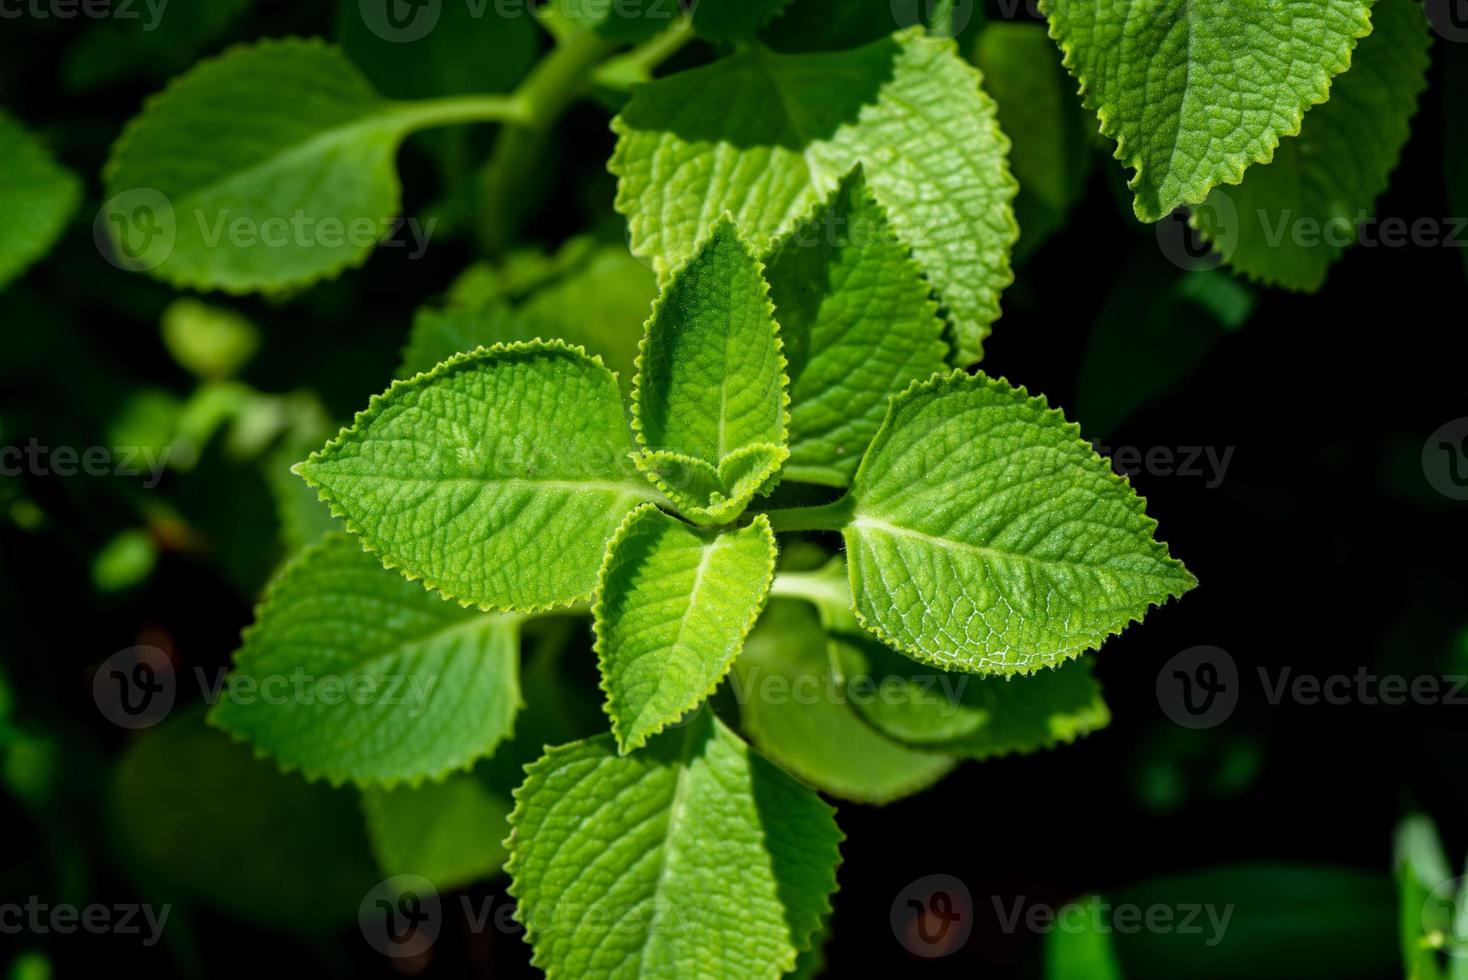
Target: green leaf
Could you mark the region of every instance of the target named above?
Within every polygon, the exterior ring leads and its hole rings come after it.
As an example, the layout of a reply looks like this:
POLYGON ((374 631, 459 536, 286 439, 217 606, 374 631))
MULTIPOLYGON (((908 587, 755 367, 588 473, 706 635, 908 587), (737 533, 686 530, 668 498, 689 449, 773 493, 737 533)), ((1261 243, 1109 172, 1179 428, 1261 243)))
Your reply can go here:
POLYGON ((401 140, 414 129, 452 120, 437 102, 394 103, 383 100, 338 49, 311 40, 267 40, 200 63, 149 101, 116 142, 104 173, 107 198, 103 212, 119 261, 182 288, 278 292, 312 283, 364 262, 379 239, 393 231, 400 206, 400 188, 393 160, 401 140))
POLYGON ((1251 168, 1237 188, 1216 189, 1194 215, 1195 223, 1233 269, 1265 284, 1314 293, 1323 286, 1330 266, 1358 236, 1359 224, 1384 190, 1410 134, 1409 124, 1426 83, 1431 35, 1418 0, 1376 0, 1372 10, 1373 32, 1358 43, 1350 70, 1334 81, 1330 101, 1307 114, 1297 137, 1282 141, 1270 164, 1251 168))
POLYGON ((767 519, 760 515, 747 527, 723 533, 692 528, 649 504, 632 513, 609 545, 594 603, 596 643, 606 707, 621 752, 632 751, 695 707, 712 693, 729 669, 760 612, 773 577, 777 546, 767 519))
POLYGON ((986 25, 975 48, 975 60, 998 107, 999 126, 1013 142, 1009 162, 1020 187, 1014 206, 1021 233, 1015 258, 1020 259, 1032 253, 1061 226, 1084 194, 1093 163, 1094 124, 1072 95, 1074 87, 1042 25, 1032 23, 1000 21, 986 25))
POLYGON ((174 903, 193 898, 243 920, 293 932, 329 932, 353 921, 363 896, 379 877, 371 860, 359 809, 350 795, 279 772, 274 766, 251 758, 250 751, 204 725, 197 711, 188 711, 130 743, 115 770, 111 786, 109 826, 120 846, 118 856, 153 901, 174 903))
POLYGON ((753 751, 707 711, 685 728, 664 734, 637 753, 620 757, 610 735, 554 748, 528 768, 511 821, 510 891, 535 952, 532 963, 551 976, 629 976, 683 980, 732 976, 773 978, 792 969, 820 926, 835 888, 840 836, 831 807, 753 751))
POLYGON ((217 380, 233 376, 253 357, 260 344, 259 330, 248 319, 233 310, 208 305, 192 299, 177 299, 165 309, 161 322, 161 331, 165 345, 176 362, 198 377, 217 380))
POLYGON ((644 2, 631 2, 611 0, 563 0, 555 6, 556 12, 583 25, 609 41, 624 43, 634 43, 645 40, 677 24, 682 16, 683 4, 669 0, 661 3, 651 0, 644 2))
POLYGON ((1146 515, 1142 499, 1080 438, 1079 429, 1039 398, 998 379, 958 373, 914 386, 896 400, 856 475, 850 497, 853 509, 844 529, 855 608, 862 625, 885 643, 926 664, 975 673, 1027 673, 1074 658, 1143 616, 1149 607, 1190 590, 1196 581, 1154 538, 1156 523, 1146 515))
POLYGON ((700 0, 692 7, 692 20, 695 30, 702 36, 715 40, 730 40, 751 38, 765 23, 777 15, 792 0, 700 0))
POLYGON ((715 63, 639 87, 613 125, 620 138, 610 166, 619 179, 617 208, 629 218, 632 249, 665 275, 688 259, 712 216, 729 210, 743 231, 760 245, 791 230, 829 196, 857 163, 864 163, 868 185, 935 288, 951 320, 962 362, 978 360, 982 342, 999 313, 999 295, 1011 280, 1008 253, 1019 233, 1010 206, 1017 188, 1005 162, 1009 143, 997 127, 993 102, 981 91, 979 73, 959 57, 954 43, 912 29, 852 51, 781 56, 755 46, 715 63))
POLYGON ((840 644, 841 663, 850 687, 857 685, 864 691, 877 693, 853 700, 862 716, 885 734, 905 743, 968 758, 980 759, 1052 748, 1104 728, 1111 717, 1093 673, 1090 657, 1021 677, 988 677, 923 668, 864 637, 853 637, 840 644))
POLYGON ((381 567, 354 539, 337 533, 299 555, 269 588, 209 721, 275 759, 285 771, 299 769, 309 779, 387 786, 441 778, 486 756, 510 734, 518 704, 518 621, 464 609, 381 567))
POLYGON ((1396 829, 1394 843, 1394 861, 1399 901, 1399 927, 1404 977, 1408 980, 1446 980, 1439 953, 1443 936, 1454 936, 1454 918, 1459 912, 1449 904, 1459 896, 1444 893, 1443 885, 1452 881, 1453 875, 1436 829, 1430 818, 1417 814, 1404 819, 1396 829), (1428 935, 1429 927, 1438 933, 1436 939, 1428 935))
POLYGON ((531 341, 546 335, 540 324, 508 306, 497 303, 487 307, 470 309, 456 308, 438 309, 424 306, 417 311, 396 377, 406 379, 430 371, 439 364, 457 355, 500 344, 531 341))
POLYGON ((1084 900, 1062 908, 1058 916, 1060 922, 1080 924, 1079 928, 1059 928, 1051 930, 1045 937, 1045 980, 1122 980, 1123 976, 1111 939, 1111 923, 1096 921, 1090 910, 1104 900, 1099 896, 1090 896, 1084 900))
POLYGON ((489 611, 532 612, 586 600, 594 589, 607 542, 633 507, 656 496, 628 462, 632 442, 615 378, 598 360, 559 342, 502 345, 453 358, 427 374, 397 383, 359 415, 354 425, 296 469, 387 565, 461 602, 489 611))
POLYGON ((736 663, 735 695, 740 707, 742 726, 759 750, 805 782, 837 797, 865 803, 887 803, 926 789, 951 771, 957 760, 940 752, 902 745, 873 728, 858 715, 840 663, 840 641, 830 640, 809 607, 787 601, 775 601, 754 632, 736 663))
POLYGON ((944 326, 921 270, 894 233, 880 204, 872 197, 859 167, 818 211, 778 243, 768 262, 768 278, 789 366, 791 409, 790 459, 784 473, 789 479, 846 487, 885 414, 888 400, 911 382, 943 370, 948 349, 942 338, 944 326))
POLYGON ((0 165, 0 206, 6 217, 0 228, 0 289, 47 252, 62 232, 81 199, 81 184, 74 175, 59 165, 45 146, 6 113, 0 110, 0 145, 7 147, 0 165))
POLYGON ((731 220, 721 220, 688 263, 678 271, 656 303, 642 345, 633 403, 634 427, 642 449, 637 466, 692 519, 705 523, 726 523, 739 515, 757 491, 766 490, 787 455, 788 422, 785 361, 760 263, 748 250, 731 220))
POLYGON ((1199 3, 1188 0, 1039 0, 1065 56, 1065 65, 1080 83, 1085 106, 1098 114, 1102 133, 1117 142, 1116 158, 1136 173, 1130 181, 1137 218, 1157 222, 1179 206, 1201 203, 1216 185, 1238 183, 1252 163, 1269 163, 1281 138, 1297 134, 1307 109, 1328 99, 1332 77, 1348 69, 1356 41, 1370 32, 1370 0, 1238 0, 1228 3, 1199 3))
POLYGON ((415 788, 369 789, 362 794, 362 805, 373 852, 384 876, 414 874, 428 879, 441 889, 455 889, 499 873, 508 854, 503 842, 509 833, 508 818, 512 806, 508 798, 493 791, 479 772, 454 774, 441 782, 424 784, 415 788))

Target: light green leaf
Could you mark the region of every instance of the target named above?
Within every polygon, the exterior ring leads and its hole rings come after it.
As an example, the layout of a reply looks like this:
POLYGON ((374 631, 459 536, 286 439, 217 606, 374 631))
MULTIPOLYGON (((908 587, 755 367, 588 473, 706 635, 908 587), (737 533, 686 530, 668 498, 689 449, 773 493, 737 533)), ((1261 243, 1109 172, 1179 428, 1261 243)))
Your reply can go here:
POLYGON ((1430 818, 1420 814, 1414 814, 1401 821, 1396 830, 1394 840, 1394 867, 1398 891, 1399 927, 1404 977, 1408 980, 1443 980, 1447 975, 1441 964, 1440 948, 1445 937, 1454 935, 1454 917, 1461 913, 1451 905, 1457 897, 1442 886, 1452 881, 1453 875, 1436 828, 1430 818), (1427 935, 1430 929, 1437 933, 1436 937, 1427 935))
POLYGON ((361 899, 378 878, 362 827, 361 813, 350 795, 279 772, 275 766, 252 758, 248 748, 232 744, 226 734, 206 728, 199 712, 190 710, 129 743, 112 776, 108 825, 119 843, 118 857, 152 901, 172 904, 194 899, 246 921, 293 932, 332 932, 354 921, 361 899))
POLYGON ((648 504, 631 515, 609 545, 594 603, 596 646, 612 729, 622 753, 634 750, 707 698, 726 674, 760 612, 773 577, 777 546, 767 519, 760 514, 749 526, 725 533, 695 529, 648 504))
POLYGON ((1350 70, 1334 81, 1330 101, 1307 114, 1297 137, 1282 141, 1271 164, 1251 168, 1237 188, 1216 189, 1196 212, 1193 220, 1233 269, 1265 284, 1313 293, 1324 285, 1329 267, 1357 237, 1359 226, 1387 185, 1410 133, 1409 125, 1426 82, 1431 37, 1419 0, 1376 0, 1372 10, 1373 32, 1358 43, 1350 70))
POLYGON ((657 496, 628 461, 632 441, 615 379, 599 360, 558 342, 504 345, 454 357, 427 374, 397 383, 358 416, 354 425, 296 469, 386 564, 458 601, 489 611, 532 612, 585 600, 593 591, 608 540, 635 505, 657 496))
POLYGON ((441 889, 455 889, 499 873, 508 854, 503 842, 509 832, 510 799, 493 791, 479 772, 453 774, 442 782, 386 790, 370 788, 362 794, 362 805, 373 852, 384 876, 414 874, 428 879, 441 889))
POLYGON ((1147 222, 1160 220, 1179 206, 1201 203, 1216 185, 1238 183, 1252 163, 1269 163, 1281 138, 1297 134, 1307 109, 1328 99, 1332 77, 1348 69, 1356 40, 1370 32, 1370 0, 1234 0, 1228 4, 1182 0, 1039 0, 1065 56, 1065 64, 1080 83, 1085 106, 1098 114, 1102 133, 1117 142, 1116 158, 1136 173, 1131 180, 1136 217, 1147 222))
POLYGON ((833 796, 865 803, 886 803, 920 791, 937 782, 955 767, 956 759, 944 753, 902 745, 879 732, 858 715, 840 667, 838 641, 830 641, 810 608, 787 601, 776 601, 759 624, 736 663, 734 691, 740 706, 742 726, 759 750, 804 781, 833 796))
POLYGON ((161 331, 165 345, 175 361, 198 377, 217 380, 233 376, 249 361, 259 347, 259 331, 247 318, 230 309, 208 305, 193 299, 177 299, 165 309, 161 322, 161 331))
POLYGON ((511 821, 510 889, 535 954, 532 963, 552 977, 606 976, 706 980, 728 977, 774 978, 791 969, 820 926, 834 888, 840 838, 831 807, 753 751, 707 711, 686 727, 660 736, 639 752, 620 757, 610 735, 554 748, 528 768, 511 821))
POLYGON ((1017 188, 1005 162, 1009 143, 997 127, 993 102, 981 91, 979 73, 959 57, 954 43, 912 29, 852 51, 781 56, 755 46, 720 61, 640 87, 613 125, 620 138, 610 166, 619 179, 617 208, 629 218, 632 248, 664 276, 691 256, 710 219, 729 210, 743 231, 759 244, 786 233, 815 210, 858 163, 864 163, 868 185, 935 288, 951 320, 960 359, 967 364, 981 357, 981 342, 999 313, 999 295, 1011 280, 1008 253, 1018 234, 1010 205, 1017 188))
POLYGON ((285 771, 300 769, 307 778, 385 786, 441 778, 490 754, 510 733, 519 703, 517 621, 464 609, 381 567, 354 539, 337 533, 299 555, 269 588, 209 721, 275 759, 285 771))
POLYGON ((400 187, 393 161, 400 142, 412 130, 451 120, 440 102, 394 103, 382 99, 340 51, 313 40, 267 40, 200 63, 147 103, 116 143, 103 175, 108 198, 103 211, 119 261, 179 287, 244 292, 278 292, 330 277, 365 261, 379 239, 393 231, 400 207, 400 187))
POLYGON ((865 637, 853 637, 840 644, 841 664, 849 687, 873 693, 852 700, 863 717, 887 735, 905 743, 975 759, 1030 752, 1067 743, 1105 727, 1111 719, 1088 657, 1023 677, 988 677, 923 668, 865 637))
POLYGON ((530 341, 550 335, 542 329, 542 325, 505 305, 497 303, 486 307, 470 309, 422 307, 416 313, 396 377, 406 379, 430 371, 439 364, 456 355, 499 344, 530 341))
POLYGON ((692 22, 699 35, 715 40, 732 40, 752 37, 764 24, 779 13, 792 0, 699 0, 692 8, 692 22))
POLYGON ((1153 537, 1157 524, 1146 515, 1144 502, 1080 437, 1079 429, 1038 398, 999 379, 959 374, 916 385, 897 399, 859 469, 849 497, 853 510, 844 530, 855 609, 863 626, 893 647, 925 664, 975 673, 1027 673, 1074 658, 1142 617, 1150 606, 1190 590, 1196 581, 1153 537))
POLYGON ((920 268, 893 232, 879 203, 871 196, 859 167, 818 211, 778 243, 768 262, 768 278, 789 366, 791 401, 791 456, 784 475, 791 479, 834 486, 848 485, 864 451, 882 422, 889 399, 915 381, 943 370, 948 349, 942 338, 944 326, 920 268))
POLYGON ((1014 206, 1021 233, 1015 258, 1020 259, 1032 253, 1061 226, 1084 193, 1093 162, 1094 122, 1074 98, 1074 87, 1042 25, 1033 23, 998 21, 985 26, 975 49, 975 60, 984 75, 986 87, 997 103, 1000 126, 1013 143, 1009 160, 1020 187, 1014 206))
POLYGON ((0 111, 0 144, 7 148, 0 163, 0 208, 6 216, 0 227, 0 289, 48 251, 60 235, 80 200, 81 184, 75 176, 57 163, 47 148, 6 113, 0 111))
POLYGON ((1080 923, 1079 928, 1060 928, 1051 930, 1045 937, 1045 980, 1122 980, 1123 976, 1111 938, 1112 923, 1104 921, 1098 923, 1091 910, 1104 900, 1099 896, 1091 896, 1064 908, 1059 912, 1059 922, 1080 923))
POLYGON ((707 523, 726 523, 739 515, 757 491, 766 490, 787 454, 788 400, 784 356, 761 266, 742 241, 733 223, 722 219, 689 262, 674 275, 653 310, 642 346, 633 402, 634 426, 642 449, 637 466, 692 519, 707 523))

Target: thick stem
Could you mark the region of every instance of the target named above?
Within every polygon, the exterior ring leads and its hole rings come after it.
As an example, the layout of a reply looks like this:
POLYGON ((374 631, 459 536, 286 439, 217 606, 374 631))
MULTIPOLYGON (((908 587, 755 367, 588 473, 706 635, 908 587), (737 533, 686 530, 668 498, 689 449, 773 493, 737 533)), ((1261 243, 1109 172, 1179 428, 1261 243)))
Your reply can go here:
POLYGON ((412 131, 440 126, 481 122, 500 122, 518 125, 529 125, 532 120, 528 104, 517 96, 477 95, 466 95, 418 101, 397 103, 393 109, 412 131))
POLYGON ((855 507, 855 500, 849 494, 833 502, 824 505, 773 510, 766 513, 773 530, 777 533, 809 531, 838 531, 845 527, 851 518, 855 507))

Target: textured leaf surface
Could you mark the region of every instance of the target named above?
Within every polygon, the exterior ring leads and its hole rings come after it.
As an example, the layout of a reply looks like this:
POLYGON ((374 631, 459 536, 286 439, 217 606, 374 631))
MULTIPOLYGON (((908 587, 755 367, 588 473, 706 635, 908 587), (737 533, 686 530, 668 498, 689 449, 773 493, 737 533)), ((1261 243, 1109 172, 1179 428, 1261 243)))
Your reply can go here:
POLYGON ((1269 162, 1281 138, 1296 134, 1307 109, 1328 99, 1332 77, 1347 69, 1356 40, 1370 32, 1370 0, 1233 0, 1227 4, 1186 0, 1040 0, 1052 32, 1065 54, 1065 64, 1081 84, 1085 105, 1098 113, 1102 133, 1117 142, 1116 158, 1136 172, 1131 181, 1135 213, 1142 221, 1158 221, 1180 205, 1201 203, 1216 185, 1237 183, 1252 164, 1269 162))
POLYGON ((6 148, 0 163, 0 208, 6 216, 0 227, 0 288, 47 252, 58 237, 77 206, 81 193, 81 186, 77 178, 58 164, 47 149, 10 116, 0 111, 0 145, 6 148))
POLYGON ((834 796, 865 803, 886 803, 920 791, 937 782, 956 766, 955 758, 939 752, 902 745, 879 732, 858 714, 839 667, 839 651, 809 608, 789 601, 777 601, 757 627, 736 664, 742 725, 758 749, 806 782, 834 796))
POLYGON ((300 769, 308 778, 386 786, 442 776, 490 754, 509 734, 518 705, 518 629, 514 621, 462 608, 387 570, 352 538, 338 533, 300 555, 271 586, 235 660, 235 670, 209 720, 274 759, 286 770, 300 769))
POLYGON ((398 214, 400 190, 393 157, 404 135, 423 123, 412 106, 385 102, 338 50, 314 41, 282 40, 238 48, 198 65, 149 102, 116 143, 104 174, 108 202, 105 213, 119 259, 176 286, 233 292, 274 291, 307 284, 363 262, 398 214))
POLYGON ((131 741, 112 775, 110 822, 123 846, 117 852, 153 902, 175 904, 193 899, 250 923, 293 932, 330 933, 350 923, 363 896, 378 879, 363 830, 361 814, 351 795, 280 773, 275 766, 252 758, 249 749, 232 743, 225 734, 206 727, 199 711, 190 710, 131 741))
POLYGON ((1357 237, 1359 220, 1366 216, 1386 186, 1410 133, 1409 124, 1426 81, 1431 35, 1417 0, 1377 0, 1372 9, 1373 33, 1359 42, 1349 71, 1334 81, 1330 101, 1308 113, 1297 137, 1282 141, 1270 165, 1252 167, 1237 188, 1216 189, 1194 219, 1232 268, 1264 283, 1312 292, 1324 285, 1328 268, 1357 237))
POLYGON ((594 605, 596 644, 613 732, 622 751, 631 751, 702 702, 725 676, 761 609, 773 576, 777 545, 767 519, 761 514, 747 527, 723 533, 696 529, 647 504, 629 517, 609 546, 594 605))
POLYGON ((983 337, 999 314, 999 295, 1011 280, 1008 253, 1018 234, 1010 204, 1017 188, 1005 161, 1009 143, 997 127, 993 102, 981 91, 979 73, 958 56, 954 44, 914 29, 848 52, 780 56, 758 47, 639 88, 614 125, 620 138, 610 166, 619 179, 617 208, 629 218, 632 247, 664 276, 691 255, 705 228, 723 211, 731 212, 742 230, 761 244, 790 230, 826 199, 856 164, 864 163, 869 187, 937 290, 952 322, 963 362, 979 359, 983 337))
POLYGON ((888 644, 924 663, 971 672, 1029 672, 1076 657, 1143 616, 1149 607, 1188 591, 1196 582, 1153 536, 1156 527, 1143 502, 1058 412, 1001 379, 957 374, 916 386, 895 400, 852 485, 854 511, 844 530, 855 607, 863 625, 888 644))
POLYGON ((707 711, 685 728, 662 735, 633 755, 619 756, 610 735, 555 748, 527 769, 527 780, 516 794, 509 867, 518 915, 535 950, 533 963, 552 977, 600 976, 711 980, 732 976, 774 978, 791 969, 819 927, 834 888, 840 836, 831 807, 753 751, 707 711))
POLYGON ((508 854, 503 843, 509 832, 508 819, 512 804, 507 796, 494 792, 478 772, 453 774, 443 781, 389 790, 369 789, 362 794, 362 804, 373 852, 384 875, 414 874, 428 879, 439 889, 454 889, 497 874, 508 854))
POLYGON ((499 611, 534 611, 587 599, 592 594, 607 542, 632 508, 655 495, 630 464, 631 439, 615 378, 599 361, 559 342, 499 346, 452 359, 430 373, 397 384, 375 400, 339 438, 296 468, 388 565, 464 603, 499 611))
POLYGON ((692 518, 718 524, 736 518, 783 460, 788 430, 785 361, 760 263, 749 251, 731 222, 721 220, 694 256, 675 275, 655 305, 642 348, 634 397, 634 424, 643 453, 638 466, 692 518))
POLYGON ((841 644, 841 664, 849 683, 882 692, 882 696, 861 699, 856 706, 864 718, 889 736, 904 742, 976 759, 1054 747, 1105 727, 1111 719, 1088 658, 1020 677, 988 677, 924 668, 866 638, 841 644))
POLYGON ((914 381, 944 370, 948 348, 942 339, 944 326, 921 271, 893 231, 859 170, 850 175, 821 209, 780 241, 768 262, 768 277, 790 372, 790 458, 784 474, 791 479, 845 487, 885 415, 888 400, 914 381))

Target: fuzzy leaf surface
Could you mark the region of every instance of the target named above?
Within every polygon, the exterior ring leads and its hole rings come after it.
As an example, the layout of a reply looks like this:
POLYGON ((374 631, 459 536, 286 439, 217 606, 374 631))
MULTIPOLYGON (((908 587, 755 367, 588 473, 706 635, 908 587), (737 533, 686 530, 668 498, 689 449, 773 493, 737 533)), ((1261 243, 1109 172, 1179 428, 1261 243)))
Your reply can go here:
POLYGON ((855 609, 863 626, 889 645, 926 664, 974 673, 1028 673, 1076 657, 1143 616, 1150 606, 1187 592, 1196 582, 1154 537, 1156 523, 1146 515, 1144 502, 1080 436, 1079 429, 1041 399, 998 379, 959 373, 914 386, 897 399, 858 471, 850 495, 854 508, 844 530, 855 609))
POLYGON ((334 533, 293 561, 270 588, 236 658, 224 693, 210 716, 211 723, 275 759, 284 770, 300 770, 307 778, 385 786, 440 777, 486 756, 509 735, 520 699, 518 680, 518 628, 515 621, 462 608, 385 569, 350 536, 334 533))
POLYGON ((869 187, 936 290, 950 318, 961 362, 979 359, 982 342, 999 313, 999 295, 1010 282, 1009 252, 1019 232, 1010 206, 1017 188, 1006 163, 1008 143, 996 124, 994 103, 981 91, 979 73, 958 55, 954 42, 911 29, 848 52, 782 55, 757 47, 639 88, 613 125, 620 138, 610 166, 619 180, 617 208, 628 217, 633 252, 652 261, 661 277, 684 264, 715 217, 727 210, 760 249, 810 215, 858 163, 864 164, 869 187))
POLYGON ((613 732, 623 753, 637 748, 704 700, 728 671, 761 610, 773 576, 776 553, 775 540, 767 519, 761 514, 747 527, 722 533, 694 528, 647 504, 628 519, 609 546, 594 605, 596 645, 613 732))
POLYGON ((692 723, 658 737, 637 753, 621 757, 610 735, 553 748, 528 768, 511 821, 511 892, 535 953, 532 963, 551 976, 595 976, 711 980, 732 976, 773 979, 792 969, 819 929, 835 886, 841 836, 829 805, 752 750, 707 711, 692 723))
POLYGON ((1134 212, 1141 221, 1156 222, 1179 206, 1201 203, 1216 185, 1237 183, 1252 164, 1269 162, 1282 138, 1298 133, 1307 109, 1328 99, 1332 78, 1349 68, 1356 41, 1370 32, 1370 0, 1232 0, 1226 3, 1189 0, 1039 0, 1065 56, 1065 64, 1079 82, 1085 105, 1098 114, 1102 133, 1117 143, 1116 158, 1133 171, 1134 212))

